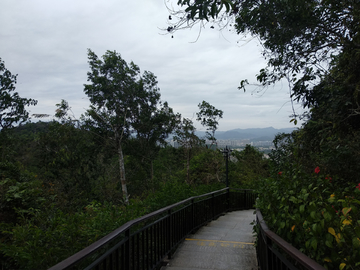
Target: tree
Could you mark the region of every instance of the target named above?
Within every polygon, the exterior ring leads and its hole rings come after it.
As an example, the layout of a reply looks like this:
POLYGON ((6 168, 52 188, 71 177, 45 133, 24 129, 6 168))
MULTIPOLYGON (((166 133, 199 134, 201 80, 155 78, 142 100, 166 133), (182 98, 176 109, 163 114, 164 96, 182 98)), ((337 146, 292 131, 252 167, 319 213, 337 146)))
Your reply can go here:
POLYGON ((217 129, 218 125, 218 120, 222 118, 223 112, 222 110, 217 109, 206 101, 202 101, 204 102, 197 104, 200 110, 197 114, 196 112, 197 117, 197 121, 200 121, 202 126, 206 127, 206 138, 211 141, 211 146, 217 143, 216 142, 215 133, 217 129))
MULTIPOLYGON (((167 31, 172 32, 200 23, 204 27, 208 22, 211 26, 218 25, 220 29, 224 27, 234 27, 238 34, 249 34, 259 39, 263 46, 264 56, 267 60, 267 66, 260 70, 257 80, 265 86, 284 78, 288 80, 293 100, 302 102, 303 106, 309 110, 301 116, 306 120, 300 139, 295 144, 296 152, 299 156, 297 160, 307 167, 315 162, 328 168, 329 172, 344 175, 343 171, 349 172, 349 177, 356 181, 354 172, 358 171, 355 149, 358 149, 358 141, 360 130, 360 73, 359 69, 360 41, 360 2, 351 0, 332 0, 320 1, 314 0, 296 1, 268 0, 264 1, 248 0, 241 1, 229 0, 199 0, 195 1, 181 0, 177 3, 182 7, 179 11, 173 13, 171 24, 167 31), (340 153, 344 158, 339 158, 340 153)), ((294 123, 297 116, 294 111, 294 123)), ((241 87, 245 85, 243 80, 241 87)))
POLYGON ((231 153, 232 157, 229 161, 233 161, 229 163, 230 169, 229 169, 233 187, 237 186, 243 188, 251 188, 256 189, 259 184, 265 178, 269 176, 268 160, 264 158, 264 154, 254 147, 247 144, 242 151, 234 151, 231 153))
POLYGON ((178 125, 180 121, 180 114, 175 114, 166 101, 162 102, 160 99, 160 90, 157 86, 158 83, 154 74, 150 72, 145 71, 139 82, 140 84, 139 90, 137 96, 139 97, 137 109, 133 111, 133 121, 131 125, 132 134, 136 137, 135 143, 132 145, 133 155, 140 158, 140 164, 149 165, 150 173, 149 181, 153 181, 153 161, 159 150, 160 145, 166 145, 166 139, 178 125))
POLYGON ((0 127, 3 129, 7 129, 13 127, 17 123, 22 123, 26 121, 29 117, 29 113, 25 110, 25 106, 36 105, 37 101, 33 99, 21 98, 17 92, 14 92, 16 83, 17 75, 12 75, 10 71, 5 67, 5 63, 0 59, 0 121, 0 127))
MULTIPOLYGON (((179 10, 170 10, 172 19, 167 30, 172 32, 185 28, 192 27, 199 22, 204 27, 208 22, 213 28, 216 24, 221 30, 225 27, 233 27, 238 34, 249 34, 260 39, 264 49, 263 54, 267 61, 267 67, 260 70, 257 80, 265 86, 286 77, 292 90, 292 98, 298 101, 303 100, 305 106, 309 107, 313 105, 306 99, 313 85, 320 81, 328 71, 328 65, 334 56, 345 50, 358 49, 360 45, 359 23, 360 19, 360 2, 351 0, 328 0, 324 1, 310 0, 296 0, 292 1, 272 0, 261 1, 253 0, 178 0, 179 10)), ((239 88, 244 88, 244 80, 239 88)))
POLYGON ((179 144, 184 150, 186 158, 186 175, 187 183, 191 183, 190 180, 190 162, 193 148, 202 144, 203 143, 195 134, 196 129, 193 125, 192 119, 184 118, 180 124, 179 127, 175 132, 174 141, 178 142, 179 144))
POLYGON ((84 91, 89 97, 92 104, 90 108, 86 113, 88 125, 103 138, 108 138, 113 144, 118 156, 120 177, 124 200, 128 205, 128 197, 123 149, 123 145, 127 138, 136 137, 150 147, 154 147, 159 142, 164 142, 165 139, 175 126, 177 121, 177 117, 165 101, 163 104, 160 100, 160 95, 155 75, 150 72, 146 71, 141 76, 139 67, 132 62, 128 65, 116 51, 107 51, 103 57, 103 61, 92 51, 88 49, 88 55, 91 72, 88 72, 88 80, 92 84, 85 84, 84 91))
POLYGON ((71 108, 66 100, 62 99, 60 103, 56 104, 57 110, 56 108, 55 114, 55 118, 57 118, 62 124, 67 123, 73 124, 75 123, 79 123, 79 121, 75 118, 74 114, 71 109, 71 108), (73 115, 70 115, 70 111, 71 113, 73 115))
MULTIPOLYGON (((334 252, 334 246, 321 244, 329 241, 328 232, 317 237, 317 246, 324 246, 325 249, 313 249, 309 243, 314 243, 314 238, 308 240, 305 236, 314 237, 300 231, 289 234, 290 226, 284 225, 289 219, 273 209, 284 201, 291 217, 298 215, 297 206, 292 207, 285 198, 292 197, 301 200, 301 192, 306 191, 306 200, 313 208, 304 206, 299 228, 305 227, 301 224, 316 212, 321 212, 323 216, 327 216, 327 222, 334 227, 339 226, 337 212, 346 207, 350 207, 349 198, 357 198, 359 180, 360 112, 360 2, 351 0, 295 0, 291 1, 277 0, 266 0, 262 1, 250 0, 239 1, 231 0, 181 0, 177 3, 185 8, 177 13, 179 19, 167 29, 171 33, 182 27, 192 26, 199 22, 204 26, 209 21, 212 26, 217 23, 221 27, 231 25, 226 23, 230 20, 238 34, 248 34, 258 37, 264 48, 264 56, 267 60, 267 66, 260 70, 257 80, 265 86, 284 78, 288 80, 292 100, 301 101, 308 110, 303 116, 307 120, 301 129, 288 135, 280 134, 275 139, 275 150, 271 153, 272 177, 259 186, 260 199, 258 205, 268 223, 272 225, 274 231, 293 245, 297 246, 328 269, 355 269, 358 265, 358 255, 345 247, 353 245, 353 238, 343 235, 343 227, 336 230, 342 232, 342 245, 338 245, 339 251, 334 252), (323 260, 325 254, 329 254, 329 260, 323 260), (335 201, 340 203, 336 209, 335 201), (334 200, 322 200, 330 197, 334 200)), ((354 236, 357 229, 355 224, 349 224, 347 230, 354 236)), ((315 221, 309 221, 316 227, 315 221)))
POLYGON ((87 123, 94 127, 98 131, 100 135, 111 139, 115 147, 119 161, 120 180, 125 203, 128 204, 128 195, 125 174, 125 167, 122 146, 124 138, 129 135, 130 131, 131 114, 131 110, 134 106, 133 92, 138 86, 136 82, 139 78, 139 69, 132 61, 129 66, 115 51, 107 51, 103 57, 103 61, 98 58, 96 54, 89 49, 88 54, 89 63, 91 70, 88 74, 88 80, 91 84, 84 84, 84 92, 89 96, 91 104, 90 108, 87 112, 88 119, 87 123))

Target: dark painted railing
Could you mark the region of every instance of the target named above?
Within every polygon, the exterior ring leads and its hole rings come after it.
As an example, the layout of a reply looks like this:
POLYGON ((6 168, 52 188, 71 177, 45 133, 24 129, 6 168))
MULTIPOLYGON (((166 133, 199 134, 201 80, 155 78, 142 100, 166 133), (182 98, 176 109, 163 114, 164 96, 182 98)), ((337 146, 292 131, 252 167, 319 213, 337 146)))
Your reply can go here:
POLYGON ((229 211, 245 209, 250 209, 254 207, 256 196, 251 190, 239 190, 226 188, 221 190, 199 196, 193 197, 161 209, 126 223, 119 228, 103 238, 49 269, 53 270, 66 269, 93 269, 100 270, 117 269, 132 270, 158 269, 166 258, 170 258, 178 245, 184 240, 186 236, 210 221, 229 211))
POLYGON ((257 208, 256 213, 258 235, 256 249, 257 251, 258 263, 261 270, 301 270, 305 269, 320 270, 327 270, 316 262, 308 257, 270 230, 263 219, 261 212, 257 208))

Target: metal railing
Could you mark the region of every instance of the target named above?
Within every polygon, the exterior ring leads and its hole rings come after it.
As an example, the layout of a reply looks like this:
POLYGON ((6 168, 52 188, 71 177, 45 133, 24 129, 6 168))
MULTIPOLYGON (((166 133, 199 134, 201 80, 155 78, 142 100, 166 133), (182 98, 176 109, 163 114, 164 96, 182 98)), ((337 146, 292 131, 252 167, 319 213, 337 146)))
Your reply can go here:
POLYGON ((257 209, 256 212, 257 229, 258 233, 256 249, 258 259, 258 263, 260 270, 304 270, 302 269, 311 270, 326 270, 326 269, 291 245, 269 229, 266 224, 259 209, 257 209))
POLYGON ((254 208, 256 194, 249 190, 238 190, 226 188, 221 190, 190 198, 166 207, 126 223, 116 230, 84 249, 54 266, 49 270, 72 269, 91 269, 102 270, 115 269, 134 270, 157 269, 161 267, 164 259, 170 259, 172 254, 180 243, 184 240, 186 236, 210 221, 229 211, 254 208))

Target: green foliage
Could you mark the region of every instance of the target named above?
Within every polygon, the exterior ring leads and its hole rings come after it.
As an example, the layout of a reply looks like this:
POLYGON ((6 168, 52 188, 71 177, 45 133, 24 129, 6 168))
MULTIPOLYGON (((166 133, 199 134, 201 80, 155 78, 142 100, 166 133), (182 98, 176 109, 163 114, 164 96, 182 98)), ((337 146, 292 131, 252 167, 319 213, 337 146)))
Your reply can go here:
POLYGON ((305 173, 299 168, 294 168, 279 172, 276 177, 265 179, 259 189, 261 195, 256 205, 261 209, 270 228, 276 233, 301 251, 329 269, 337 269, 343 264, 346 269, 355 269, 359 266, 360 254, 358 247, 360 243, 360 199, 360 190, 350 183, 345 188, 333 178, 323 173, 321 168, 317 167, 312 174, 305 173))
POLYGON ((127 221, 128 216, 123 217, 123 209, 110 204, 103 205, 94 202, 87 206, 84 210, 73 214, 66 213, 53 207, 47 209, 40 212, 34 212, 32 218, 23 218, 14 226, 2 223, 0 227, 3 239, 0 243, 0 248, 3 256, 2 261, 2 265, 12 265, 18 269, 46 269, 75 253, 118 227, 123 223, 127 221))
POLYGON ((222 154, 218 151, 213 150, 205 148, 202 148, 191 160, 189 166, 191 183, 202 184, 209 184, 219 182, 224 182, 224 160, 222 154))
POLYGON ((192 196, 198 195, 219 189, 219 185, 212 186, 208 185, 195 188, 182 182, 165 182, 157 192, 149 194, 147 198, 140 200, 135 198, 130 200, 130 205, 126 207, 104 202, 104 204, 94 201, 87 205, 80 211, 73 213, 67 213, 60 210, 53 206, 41 211, 33 211, 31 218, 21 217, 15 226, 11 226, 5 223, 0 223, 0 232, 2 236, 2 240, 0 246, 1 253, 0 258, 2 265, 12 269, 46 269, 66 258, 70 256, 119 227, 126 222, 161 208, 192 196))
POLYGON ((55 112, 55 117, 60 120, 58 121, 64 124, 66 123, 71 124, 69 123, 74 124, 74 122, 78 122, 78 120, 76 120, 74 115, 70 116, 69 112, 72 112, 70 107, 67 101, 62 99, 60 103, 56 104, 57 108, 55 112))
POLYGON ((103 57, 103 60, 99 59, 97 55, 89 49, 88 55, 91 72, 88 72, 88 80, 92 84, 84 84, 84 91, 90 99, 92 105, 83 118, 89 130, 97 134, 106 141, 112 143, 113 149, 118 156, 119 168, 119 177, 123 194, 124 202, 128 203, 129 198, 127 187, 125 172, 125 159, 123 150, 125 141, 135 134, 138 144, 130 144, 129 150, 133 150, 133 157, 137 155, 139 160, 146 160, 151 181, 152 177, 152 161, 158 150, 157 143, 164 144, 167 137, 177 125, 179 121, 180 115, 175 115, 166 102, 162 103, 160 100, 160 94, 155 75, 147 70, 141 76, 139 67, 132 62, 128 64, 122 59, 120 55, 114 51, 107 51, 103 57))
MULTIPOLYGON (((302 0, 291 1, 275 0, 260 1, 254 0, 237 1, 233 0, 179 0, 180 11, 169 9, 174 18, 167 29, 170 33, 181 29, 193 27, 197 22, 204 26, 208 21, 213 29, 216 24, 220 29, 233 28, 239 34, 248 34, 258 37, 264 48, 263 54, 267 61, 267 66, 260 70, 257 80, 264 86, 271 84, 286 77, 291 86, 293 98, 298 101, 305 97, 312 89, 310 82, 318 83, 328 72, 327 67, 323 64, 331 62, 332 58, 340 52, 358 48, 359 40, 359 2, 350 0, 330 0, 324 1, 302 0)), ((243 80, 239 88, 243 90, 245 80, 243 80)))
POLYGON ((175 131, 175 135, 173 139, 180 145, 183 150, 183 153, 186 159, 186 179, 187 183, 191 183, 190 172, 190 162, 196 151, 200 146, 204 144, 204 141, 199 138, 199 137, 195 135, 195 131, 196 129, 193 125, 193 121, 187 118, 184 118, 175 131))
POLYGON ((157 190, 160 186, 164 185, 168 182, 176 181, 180 180, 185 182, 186 177, 183 172, 184 167, 184 163, 183 152, 181 148, 175 148, 170 146, 166 146, 168 147, 161 148, 157 157, 154 161, 153 165, 154 173, 154 183, 157 190))
POLYGON ((46 198, 41 197, 42 190, 41 189, 41 181, 20 182, 10 179, 5 179, 0 182, 1 188, 4 194, 2 194, 2 200, 1 204, 0 209, 9 211, 14 210, 19 214, 28 212, 28 209, 39 211, 41 204, 46 198))
POLYGON ((359 250, 360 215, 358 211, 360 202, 359 179, 359 167, 360 157, 359 153, 360 123, 358 86, 359 88, 358 59, 359 49, 349 45, 334 59, 328 74, 309 92, 304 95, 305 105, 312 108, 303 127, 291 134, 279 134, 275 140, 275 150, 271 154, 274 178, 266 181, 262 187, 259 206, 265 213, 265 218, 272 228, 282 237, 329 269, 355 269, 359 268, 360 255, 359 250))
POLYGON ((10 71, 6 69, 5 64, 0 57, 0 127, 3 129, 7 129, 13 127, 17 123, 22 123, 26 121, 29 117, 29 113, 25 110, 25 106, 36 105, 38 101, 31 99, 21 98, 17 92, 14 92, 15 90, 16 79, 17 75, 12 75, 10 71))
POLYGON ((106 155, 100 147, 94 140, 93 134, 81 128, 77 128, 70 122, 61 124, 56 121, 49 123, 47 132, 37 135, 37 143, 33 159, 35 161, 43 161, 39 164, 35 164, 40 178, 51 189, 53 193, 58 195, 58 199, 61 204, 70 208, 80 204, 87 203, 92 200, 97 199, 101 199, 98 189, 95 188, 101 185, 105 179, 111 183, 111 179, 107 178, 106 170, 109 168, 102 163, 105 162, 111 162, 112 155, 106 155))
POLYGON ((149 163, 140 161, 141 156, 133 152, 139 145, 136 137, 126 141, 125 148, 125 163, 128 169, 130 198, 130 204, 125 207, 121 198, 121 188, 118 182, 118 158, 107 141, 98 142, 99 136, 83 128, 64 115, 62 122, 38 123, 30 123, 12 130, 12 158, 23 163, 0 163, 1 182, 0 186, 1 200, 0 229, 0 264, 7 269, 46 269, 99 239, 128 221, 160 208, 192 196, 223 188, 222 172, 223 158, 219 153, 205 148, 196 148, 193 153, 195 159, 191 165, 194 182, 190 186, 185 180, 184 165, 186 161, 182 148, 164 147, 157 147, 152 162, 153 178, 149 177, 149 163), (220 182, 214 177, 209 181, 210 170, 217 171, 220 182), (33 172, 28 172, 25 167, 33 172), (216 163, 217 167, 212 166, 216 163))
POLYGON ((223 115, 223 111, 216 108, 204 100, 203 102, 198 104, 199 110, 200 110, 197 114, 196 112, 197 117, 197 121, 200 121, 201 125, 205 127, 206 127, 206 138, 212 142, 211 146, 212 145, 216 143, 215 133, 217 129, 219 119, 221 119, 223 115))
POLYGON ((37 179, 35 175, 21 169, 19 165, 7 162, 0 162, 0 222, 4 221, 7 222, 15 222, 17 217, 24 215, 26 216, 35 211, 40 211, 45 200, 43 193, 42 182, 37 179))
POLYGON ((264 178, 268 177, 269 173, 269 160, 264 158, 264 154, 254 147, 247 144, 243 151, 240 152, 236 151, 232 151, 229 166, 229 176, 231 187, 242 188, 254 189, 256 190, 261 183, 264 178))
MULTIPOLYGON (((161 102, 156 78, 151 72, 145 72, 141 75, 138 67, 132 63, 128 64, 115 52, 108 51, 101 60, 89 49, 89 62, 91 71, 87 74, 90 84, 85 85, 85 92, 91 100, 92 106, 79 121, 71 113, 71 108, 65 100, 56 105, 55 120, 50 122, 27 123, 0 133, 1 158, 0 163, 0 265, 6 269, 46 269, 99 239, 128 221, 165 206, 190 197, 223 188, 225 180, 224 160, 220 152, 203 147, 203 141, 193 134, 195 130, 190 120, 185 119, 180 124, 180 115, 173 112, 166 102, 161 102), (176 138, 181 145, 180 149, 166 146, 165 138, 176 128, 176 138), (127 204, 128 196, 123 196, 124 185, 118 181, 124 178, 125 165, 127 170, 127 179, 131 196, 127 204)), ((208 129, 212 139, 223 112, 204 102, 199 104, 201 121, 208 129)), ((28 116, 24 111, 15 111, 10 126, 26 120, 28 116)), ((7 87, 13 91, 16 77, 6 71, 7 87)), ((14 95, 17 102, 29 105, 36 101, 21 99, 14 95)))
POLYGON ((203 144, 203 141, 198 138, 195 134, 196 129, 193 124, 192 120, 184 117, 181 123, 180 122, 178 127, 175 131, 175 135, 173 139, 181 146, 186 149, 190 149, 194 148, 203 144))

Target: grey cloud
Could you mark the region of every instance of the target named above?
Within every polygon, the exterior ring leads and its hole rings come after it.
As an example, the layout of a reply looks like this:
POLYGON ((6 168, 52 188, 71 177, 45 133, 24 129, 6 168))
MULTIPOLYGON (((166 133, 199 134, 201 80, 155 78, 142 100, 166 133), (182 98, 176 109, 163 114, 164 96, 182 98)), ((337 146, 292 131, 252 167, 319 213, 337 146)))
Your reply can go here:
POLYGON ((107 50, 117 50, 127 62, 134 61, 141 69, 151 71, 157 76, 163 100, 168 101, 170 106, 185 117, 192 118, 197 110, 197 104, 204 100, 224 111, 224 118, 220 120, 220 131, 238 128, 273 126, 277 128, 290 127, 289 116, 292 112, 287 86, 283 83, 269 89, 262 95, 256 93, 256 88, 249 85, 247 93, 237 90, 240 80, 247 79, 253 83, 260 68, 264 67, 265 61, 261 57, 259 44, 254 40, 243 46, 236 42, 241 38, 233 33, 222 33, 209 29, 202 31, 200 38, 194 43, 198 36, 198 28, 175 33, 174 38, 159 29, 166 26, 167 11, 162 1, 154 0, 141 0, 133 1, 121 0, 65 1, 25 0, 4 0, 0 12, 0 24, 4 26, 0 30, 1 43, 0 48, 0 55, 9 70, 19 74, 17 89, 21 96, 34 98, 39 100, 38 106, 31 108, 31 112, 54 114, 55 106, 62 99, 67 100, 78 118, 88 108, 89 102, 83 92, 83 84, 86 83, 88 69, 87 56, 87 48, 92 49, 100 57, 107 50))

